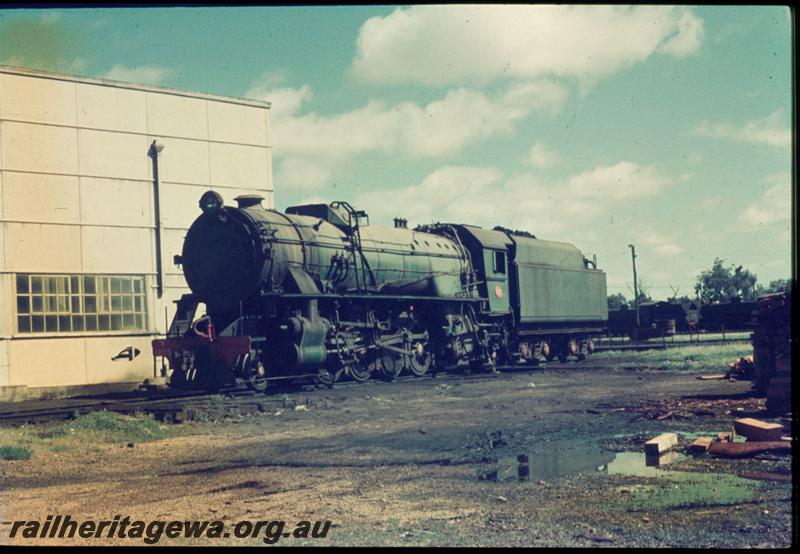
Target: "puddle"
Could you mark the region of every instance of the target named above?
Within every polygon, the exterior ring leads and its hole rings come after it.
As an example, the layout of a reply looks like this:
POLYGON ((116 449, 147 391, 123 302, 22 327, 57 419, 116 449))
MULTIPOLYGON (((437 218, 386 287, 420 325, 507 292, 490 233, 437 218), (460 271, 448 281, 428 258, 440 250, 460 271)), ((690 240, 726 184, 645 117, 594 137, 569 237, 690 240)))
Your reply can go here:
POLYGON ((669 464, 691 458, 678 452, 670 452, 654 460, 647 457, 644 452, 606 452, 593 446, 551 445, 547 451, 533 452, 509 458, 501 458, 498 462, 497 470, 478 477, 495 481, 528 481, 550 480, 569 475, 590 477, 603 474, 642 477, 649 479, 646 483, 610 488, 608 505, 610 509, 629 511, 660 511, 699 506, 730 505, 752 501, 756 493, 763 485, 757 481, 730 474, 672 470, 668 468, 669 464))
POLYGON ((568 446, 560 447, 556 446, 546 451, 540 452, 532 452, 528 454, 528 475, 531 480, 546 480, 574 474, 591 474, 599 472, 647 477, 664 477, 665 471, 661 467, 684 460, 688 457, 673 450, 654 458, 648 457, 642 452, 607 452, 591 446, 568 446))
POLYGON ((553 448, 543 452, 531 452, 528 456, 528 476, 530 480, 547 480, 557 478, 565 475, 595 473, 599 467, 604 467, 612 462, 615 457, 614 453, 601 451, 595 448, 581 447, 562 448, 553 448))
POLYGON ((551 444, 547 450, 526 453, 513 457, 500 457, 497 462, 496 470, 481 473, 478 477, 481 480, 503 481, 512 480, 549 480, 572 474, 583 474, 596 472, 600 466, 604 467, 614 459, 614 453, 601 451, 595 447, 551 444))
POLYGON ((504 481, 511 480, 550 480, 569 475, 588 475, 600 472, 648 477, 662 477, 665 471, 658 468, 687 458, 677 452, 669 452, 655 458, 646 457, 644 453, 630 452, 615 453, 604 451, 593 446, 553 445, 549 450, 538 452, 531 452, 514 457, 502 457, 498 459, 496 471, 482 474, 481 479, 504 481))
POLYGON ((605 466, 599 466, 597 470, 612 474, 627 475, 647 477, 663 477, 667 471, 659 468, 673 463, 687 459, 687 456, 674 451, 663 453, 660 457, 648 457, 645 453, 633 452, 620 452, 613 455, 613 460, 605 466))

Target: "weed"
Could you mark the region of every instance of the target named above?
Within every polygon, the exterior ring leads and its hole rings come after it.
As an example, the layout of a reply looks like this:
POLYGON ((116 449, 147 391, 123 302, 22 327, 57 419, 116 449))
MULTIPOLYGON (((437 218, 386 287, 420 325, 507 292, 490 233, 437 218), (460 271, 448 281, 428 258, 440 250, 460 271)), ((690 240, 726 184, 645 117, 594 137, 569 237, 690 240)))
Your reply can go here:
POLYGON ((669 370, 710 370, 721 372, 728 370, 728 365, 737 361, 740 357, 751 355, 753 351, 752 346, 744 344, 733 344, 729 345, 699 346, 690 346, 666 349, 623 353, 612 351, 601 352, 593 354, 593 360, 600 361, 608 361, 621 367, 642 367, 669 370))
POLYGON ((0 459, 7 460, 26 460, 30 459, 31 455, 31 450, 27 448, 22 447, 0 446, 0 459))
POLYGON ((50 428, 40 430, 37 434, 39 438, 73 437, 80 439, 87 439, 93 442, 141 442, 160 439, 166 436, 164 429, 149 415, 126 416, 102 410, 80 415, 75 419, 54 426, 50 428))

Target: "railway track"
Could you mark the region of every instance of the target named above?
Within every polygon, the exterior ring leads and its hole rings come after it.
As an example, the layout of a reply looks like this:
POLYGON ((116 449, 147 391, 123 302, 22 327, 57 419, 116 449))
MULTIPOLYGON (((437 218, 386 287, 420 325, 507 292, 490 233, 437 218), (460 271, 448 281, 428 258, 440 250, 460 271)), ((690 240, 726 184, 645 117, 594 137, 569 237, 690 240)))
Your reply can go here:
MULTIPOLYGON (((269 389, 264 393, 255 392, 242 386, 232 386, 216 391, 178 391, 171 389, 157 389, 146 391, 135 391, 103 397, 89 397, 54 400, 35 400, 0 404, 0 425, 14 425, 71 419, 91 412, 104 410, 122 414, 132 415, 137 413, 152 414, 157 420, 172 423, 196 420, 209 420, 295 408, 297 401, 288 399, 288 394, 306 393, 302 406, 313 406, 319 392, 338 391, 399 383, 431 386, 430 382, 462 381, 511 378, 509 373, 480 373, 472 374, 441 372, 421 377, 402 376, 391 381, 375 379, 362 383, 351 381, 340 381, 331 389, 310 383, 280 384, 269 389)), ((530 371, 537 366, 499 366, 498 370, 530 371)))
MULTIPOLYGON (((258 393, 242 386, 232 386, 216 391, 182 391, 164 388, 134 391, 97 397, 82 397, 54 400, 35 400, 0 404, 0 425, 16 425, 68 419, 95 411, 105 410, 123 414, 150 413, 158 420, 173 423, 196 420, 212 420, 234 416, 294 409, 293 401, 287 401, 288 394, 308 393, 303 405, 312 406, 319 391, 346 391, 356 388, 403 383, 407 385, 431 386, 431 381, 441 382, 512 378, 514 374, 551 368, 600 369, 606 366, 588 359, 581 362, 541 364, 537 365, 498 366, 499 373, 480 373, 468 374, 452 370, 419 377, 405 375, 388 382, 378 378, 362 383, 347 380, 338 382, 332 390, 310 383, 284 382, 278 381, 264 393, 258 393)), ((673 348, 698 345, 693 343, 677 343, 610 345, 597 345, 596 351, 636 351, 673 348)), ((749 343, 749 340, 713 340, 701 341, 699 345, 749 343)))
POLYGON ((51 420, 70 419, 90 412, 104 410, 125 414, 144 413, 152 413, 158 420, 171 421, 180 409, 194 405, 210 405, 222 399, 228 403, 248 397, 255 397, 257 393, 242 389, 232 389, 213 393, 202 391, 183 392, 166 389, 158 389, 153 391, 133 391, 122 397, 95 397, 73 398, 54 401, 32 401, 24 402, 18 407, 7 404, 0 408, 0 422, 7 424, 38 423, 51 420))

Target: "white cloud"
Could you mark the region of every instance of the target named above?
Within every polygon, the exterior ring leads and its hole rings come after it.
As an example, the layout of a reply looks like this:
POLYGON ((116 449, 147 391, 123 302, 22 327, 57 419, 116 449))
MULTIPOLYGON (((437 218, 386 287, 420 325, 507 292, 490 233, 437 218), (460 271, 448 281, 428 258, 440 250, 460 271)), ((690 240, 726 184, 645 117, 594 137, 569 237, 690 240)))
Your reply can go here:
POLYGON ((680 57, 690 54, 698 49, 703 38, 704 32, 703 21, 691 12, 686 11, 680 17, 675 27, 674 33, 659 47, 658 51, 680 57))
POLYGON ((486 139, 494 135, 511 133, 515 123, 535 111, 550 112, 557 110, 565 101, 567 94, 563 88, 549 81, 540 81, 512 86, 501 97, 491 98, 481 92, 462 88, 449 91, 443 99, 432 102, 425 106, 407 103, 395 107, 394 112, 399 115, 397 131, 400 149, 412 155, 433 156, 453 154, 471 143, 486 139))
MULTIPOLYGON (((89 64, 89 60, 81 57, 71 59, 61 58, 50 59, 46 68, 50 70, 68 74, 79 75, 86 74, 89 64)), ((17 55, 13 55, 0 61, 0 65, 20 67, 36 67, 36 64, 30 64, 23 56, 17 55)))
POLYGON ((15 67, 25 67, 25 62, 22 56, 18 55, 19 54, 15 54, 10 56, 3 59, 0 63, 0 65, 3 65, 15 67))
POLYGON ((502 77, 530 78, 546 75, 560 75, 594 79, 643 61, 656 52, 681 57, 696 51, 703 37, 703 21, 688 7, 661 6, 477 5, 448 6, 417 6, 397 9, 387 16, 371 18, 362 25, 357 41, 357 51, 350 70, 358 80, 380 83, 415 82, 430 85, 461 83, 472 80, 483 82, 502 77))
POLYGON ((444 166, 425 177, 419 184, 365 192, 355 198, 353 204, 368 211, 376 222, 386 222, 395 216, 403 216, 416 223, 426 223, 434 220, 469 223, 489 227, 500 225, 527 230, 541 236, 567 229, 575 222, 579 222, 582 230, 591 218, 622 208, 631 200, 657 194, 663 188, 678 183, 682 179, 664 175, 655 168, 625 161, 613 165, 598 167, 560 181, 547 181, 531 174, 507 175, 495 167, 457 166, 444 166))
POLYGON ((267 72, 261 78, 254 82, 244 95, 244 97, 271 102, 271 119, 280 120, 298 112, 303 103, 311 99, 312 95, 311 89, 306 85, 299 88, 281 86, 286 79, 280 74, 267 72))
POLYGON ((78 57, 65 64, 65 68, 64 71, 71 74, 84 74, 87 72, 89 65, 89 60, 85 58, 78 57))
POLYGON ((525 163, 534 167, 545 169, 558 165, 561 161, 560 154, 556 151, 551 149, 541 142, 536 142, 531 148, 527 157, 522 161, 525 163))
POLYGON ((744 125, 738 126, 727 121, 717 122, 703 121, 693 129, 694 133, 701 136, 764 144, 779 147, 788 147, 791 143, 791 129, 786 126, 786 119, 783 115, 783 110, 777 110, 765 118, 746 121, 744 125))
POLYGON ((331 178, 337 168, 335 163, 328 161, 321 163, 310 157, 294 156, 281 159, 278 166, 275 178, 275 182, 303 190, 309 190, 317 188, 321 183, 330 184, 331 178))
POLYGON ((281 81, 269 77, 252 86, 247 95, 273 102, 273 141, 275 157, 279 160, 279 175, 287 180, 280 185, 311 187, 325 185, 324 179, 354 156, 369 153, 401 154, 412 157, 439 157, 457 154, 468 146, 495 136, 512 133, 517 123, 534 112, 550 114, 559 109, 567 99, 567 91, 561 86, 546 80, 514 84, 501 93, 492 95, 466 88, 451 89, 444 96, 425 105, 408 102, 394 104, 372 101, 357 109, 329 116, 314 113, 297 114, 302 105, 312 94, 310 88, 273 88, 281 81), (275 91, 283 92, 283 97, 276 95, 275 91))
POLYGON ((172 69, 163 67, 146 65, 131 67, 115 64, 110 70, 102 74, 98 75, 99 78, 136 83, 157 85, 162 83, 164 79, 174 72, 172 69))
POLYGON ((496 195, 502 184, 503 173, 498 169, 490 167, 462 166, 444 166, 425 177, 419 184, 387 190, 374 190, 365 192, 356 198, 357 207, 366 208, 375 221, 387 221, 396 215, 409 218, 418 223, 437 221, 473 221, 484 220, 491 210, 487 205, 487 199, 496 195), (482 197, 481 201, 475 200, 482 197))
POLYGON ((654 166, 642 166, 633 162, 622 161, 612 166, 602 166, 571 177, 567 182, 566 187, 570 195, 578 201, 613 201, 649 197, 667 185, 680 180, 686 180, 686 175, 677 179, 663 175, 654 166))
POLYGON ((788 172, 781 172, 765 178, 764 182, 771 185, 756 202, 748 206, 740 215, 737 221, 740 231, 750 232, 773 226, 782 225, 788 227, 790 221, 791 197, 790 189, 791 177, 788 172))
POLYGON ((274 123, 273 130, 273 143, 276 157, 300 155, 331 159, 340 159, 367 152, 378 151, 390 151, 396 139, 398 113, 387 108, 381 102, 371 102, 361 108, 331 116, 320 116, 315 113, 285 117, 274 123))
MULTIPOLYGON (((666 256, 681 254, 685 251, 677 242, 674 236, 661 234, 654 231, 648 228, 634 233, 638 241, 643 245, 645 250, 649 253, 653 253, 666 256)), ((653 273, 649 276, 652 278, 656 277, 653 273)))

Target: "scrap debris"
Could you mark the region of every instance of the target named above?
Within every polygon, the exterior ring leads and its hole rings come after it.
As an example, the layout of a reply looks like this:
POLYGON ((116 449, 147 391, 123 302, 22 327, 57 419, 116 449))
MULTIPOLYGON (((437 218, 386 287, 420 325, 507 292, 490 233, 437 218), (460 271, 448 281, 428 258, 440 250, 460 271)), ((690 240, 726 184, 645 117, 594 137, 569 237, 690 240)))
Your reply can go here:
POLYGON ((658 456, 678 445, 678 437, 676 433, 664 433, 647 441, 645 444, 645 453, 649 456, 658 456))
POLYGON ((754 376, 754 368, 755 370, 754 360, 752 355, 742 357, 736 362, 728 365, 729 369, 725 375, 727 379, 744 380, 751 380, 754 376))
POLYGON ((780 424, 766 422, 751 418, 741 418, 734 421, 734 427, 737 433, 747 437, 748 441, 780 441, 785 434, 784 426, 780 424))
POLYGON ((661 401, 645 401, 637 406, 629 408, 628 411, 641 414, 635 421, 650 419, 660 421, 662 420, 689 419, 699 416, 718 416, 741 412, 759 412, 765 409, 766 399, 754 397, 750 398, 727 398, 715 399, 689 398, 669 399, 661 401))
POLYGON ((771 441, 767 442, 715 442, 710 446, 709 453, 716 456, 728 458, 734 458, 749 457, 768 452, 781 454, 786 453, 791 453, 791 444, 784 441, 771 441))
POLYGON ((759 471, 755 472, 751 471, 743 471, 737 473, 740 477, 757 480, 767 481, 790 482, 792 481, 792 474, 789 472, 771 472, 759 471))
POLYGON ((729 433, 717 433, 716 437, 700 437, 688 447, 687 451, 695 455, 708 453, 714 456, 729 458, 751 457, 763 453, 775 453, 780 454, 791 453, 791 441, 784 440, 788 430, 784 425, 759 420, 752 418, 739 418, 734 421, 734 425, 729 433))
POLYGON ((714 440, 710 437, 700 437, 693 442, 689 447, 689 451, 694 454, 702 454, 707 452, 710 448, 714 440))

